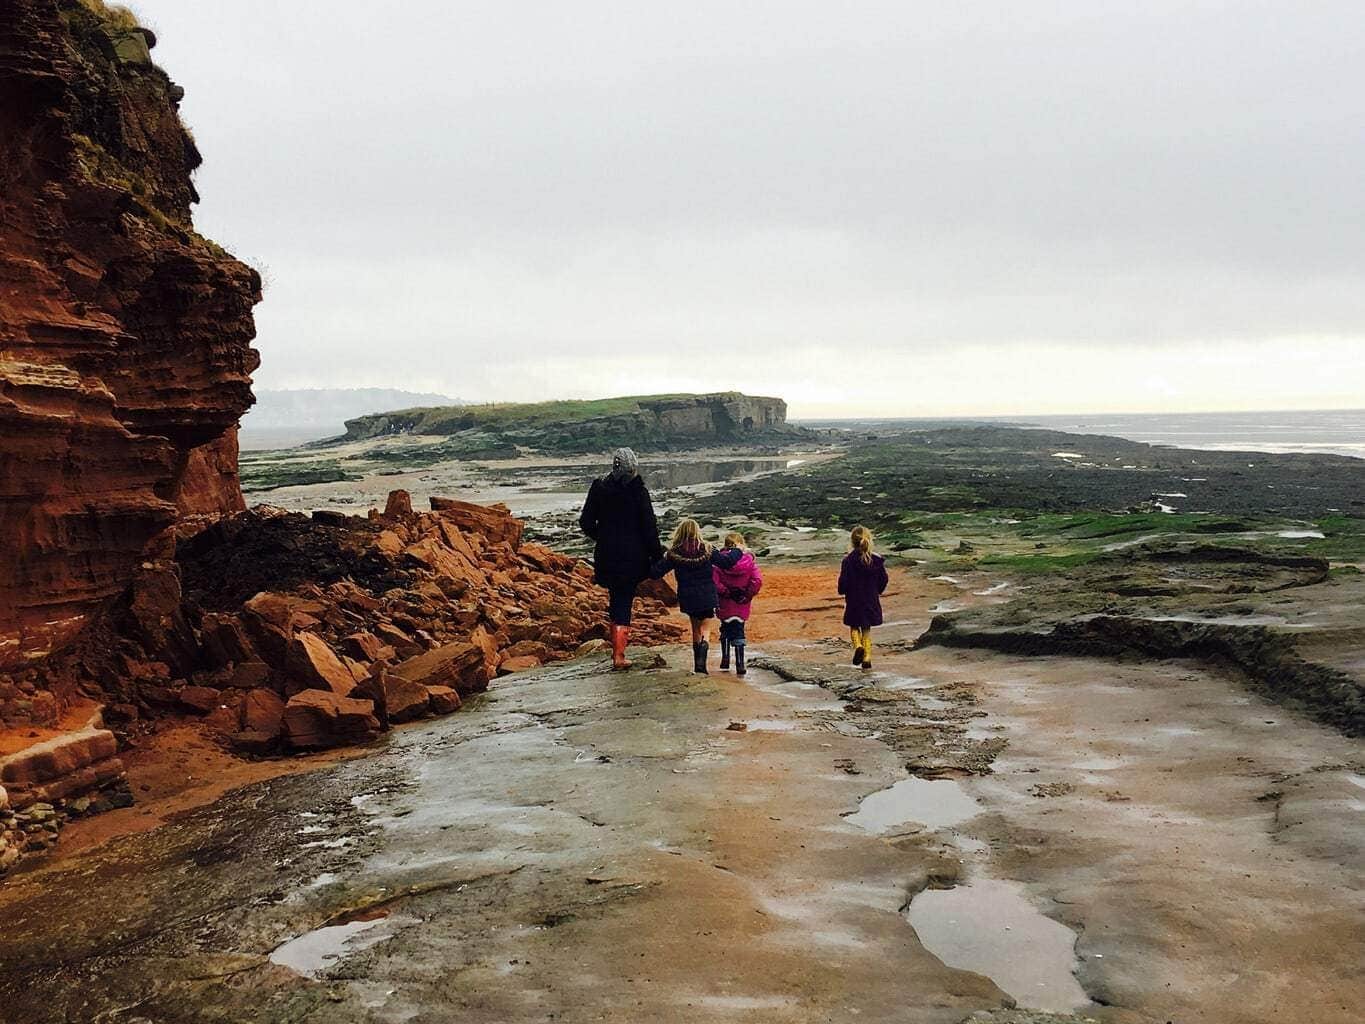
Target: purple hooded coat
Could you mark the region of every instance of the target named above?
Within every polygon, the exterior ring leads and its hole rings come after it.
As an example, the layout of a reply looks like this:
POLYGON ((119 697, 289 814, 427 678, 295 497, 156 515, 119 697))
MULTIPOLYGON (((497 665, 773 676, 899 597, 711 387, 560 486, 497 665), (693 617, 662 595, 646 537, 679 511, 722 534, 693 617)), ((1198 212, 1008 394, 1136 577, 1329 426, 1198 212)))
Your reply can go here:
POLYGON ((880 597, 888 585, 889 579, 882 556, 874 554, 870 564, 864 563, 859 552, 851 552, 843 559, 838 584, 838 594, 845 596, 844 624, 852 628, 865 628, 882 625, 883 620, 880 597))
POLYGON ((762 586, 762 576, 751 553, 745 551, 732 567, 713 566, 712 574, 718 596, 717 615, 722 620, 737 617, 745 621, 749 618, 752 600, 762 586))

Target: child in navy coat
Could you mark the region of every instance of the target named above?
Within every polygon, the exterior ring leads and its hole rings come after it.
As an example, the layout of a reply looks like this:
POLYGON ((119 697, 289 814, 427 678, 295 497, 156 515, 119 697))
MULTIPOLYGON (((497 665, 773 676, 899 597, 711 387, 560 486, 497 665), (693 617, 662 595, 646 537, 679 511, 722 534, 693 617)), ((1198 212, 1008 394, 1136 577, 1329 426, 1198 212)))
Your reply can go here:
POLYGON ((679 523, 661 560, 654 565, 652 575, 660 579, 670 571, 675 573, 680 608, 691 620, 695 672, 706 675, 709 644, 706 639, 706 620, 715 617, 719 600, 712 573, 713 567, 732 568, 744 553, 737 549, 715 549, 705 543, 695 520, 688 518, 679 523))

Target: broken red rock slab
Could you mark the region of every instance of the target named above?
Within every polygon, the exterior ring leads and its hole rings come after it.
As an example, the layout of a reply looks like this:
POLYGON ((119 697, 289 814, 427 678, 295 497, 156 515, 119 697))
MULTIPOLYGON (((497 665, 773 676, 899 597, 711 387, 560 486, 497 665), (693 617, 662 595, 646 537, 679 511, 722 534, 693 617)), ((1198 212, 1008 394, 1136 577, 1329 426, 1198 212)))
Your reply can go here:
POLYGON ((521 521, 512 516, 507 506, 500 503, 484 506, 453 499, 433 496, 429 499, 432 510, 446 520, 466 531, 484 536, 496 543, 500 542, 508 544, 513 551, 520 547, 524 528, 521 521))
POLYGON ((282 734, 285 701, 271 689, 257 688, 249 691, 245 694, 239 707, 238 722, 241 731, 265 734, 273 738, 282 734))
POLYGON ((489 678, 483 652, 476 644, 455 642, 447 644, 402 662, 393 668, 393 674, 425 687, 436 686, 448 686, 456 690, 463 698, 487 689, 489 678))
POLYGON ((284 734, 292 748, 306 750, 369 742, 378 737, 380 729, 372 701, 343 697, 329 691, 310 689, 294 695, 286 704, 283 715, 284 734))
POLYGON ((117 753, 118 748, 117 739, 110 730, 92 726, 81 731, 56 737, 0 759, 0 782, 12 788, 50 781, 117 753))
POLYGON ((0 782, 8 791, 8 802, 16 808, 83 795, 123 777, 124 767, 118 756, 118 741, 113 732, 98 725, 92 725, 80 731, 64 734, 33 745, 0 759, 0 782))
POLYGON ((356 678, 320 636, 310 632, 299 632, 291 639, 287 647, 285 696, 292 696, 300 691, 312 689, 326 690, 343 697, 350 695, 356 684, 356 678))
POLYGON ((427 688, 431 708, 434 713, 440 715, 448 714, 458 710, 462 705, 462 700, 458 692, 453 688, 442 686, 432 686, 427 688))

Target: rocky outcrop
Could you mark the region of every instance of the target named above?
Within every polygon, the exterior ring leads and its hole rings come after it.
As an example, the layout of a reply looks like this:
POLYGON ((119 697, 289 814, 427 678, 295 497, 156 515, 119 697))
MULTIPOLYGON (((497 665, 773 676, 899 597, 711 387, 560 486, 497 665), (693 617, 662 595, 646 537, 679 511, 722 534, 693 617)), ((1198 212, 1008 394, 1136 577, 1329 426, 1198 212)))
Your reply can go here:
POLYGON ((174 499, 180 517, 199 515, 217 516, 227 512, 245 511, 246 506, 240 482, 238 463, 238 428, 234 425, 216 440, 190 450, 175 482, 174 499))
POLYGON ((778 443, 805 436, 805 431, 786 425, 786 403, 782 399, 731 393, 632 397, 596 401, 411 409, 365 416, 346 421, 348 441, 400 434, 450 435, 453 439, 447 445, 451 457, 487 457, 478 454, 524 447, 545 451, 574 452, 602 451, 626 444, 641 450, 660 450, 737 442, 778 443))
MULTIPOLYGON (((588 564, 522 540, 522 525, 506 508, 435 498, 432 513, 413 512, 408 495, 399 492, 365 517, 319 512, 310 517, 261 507, 217 522, 181 542, 173 565, 139 567, 133 585, 95 631, 33 671, 30 686, 39 691, 68 686, 99 694, 119 732, 134 734, 164 716, 202 716, 208 728, 238 752, 258 755, 360 742, 389 724, 452 711, 487 689, 493 677, 571 656, 605 632, 605 592, 594 585, 588 564)), ((683 633, 660 599, 640 597, 635 638, 644 643, 673 642, 683 633)))
POLYGON ((190 177, 201 157, 176 112, 182 92, 149 57, 154 36, 96 0, 0 0, 0 670, 28 664, 67 642, 88 624, 93 614, 127 586, 136 565, 170 558, 172 526, 182 511, 215 513, 243 507, 235 475, 235 423, 251 402, 250 375, 257 365, 251 310, 260 297, 260 276, 194 231, 189 211, 197 196, 190 177))

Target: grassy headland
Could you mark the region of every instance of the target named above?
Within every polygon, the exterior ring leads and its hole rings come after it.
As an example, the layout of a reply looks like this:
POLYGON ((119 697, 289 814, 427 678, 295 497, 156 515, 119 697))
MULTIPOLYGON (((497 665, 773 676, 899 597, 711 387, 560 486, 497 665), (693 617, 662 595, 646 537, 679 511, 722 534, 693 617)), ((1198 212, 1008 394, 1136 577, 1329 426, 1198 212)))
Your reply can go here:
POLYGON ((605 451, 626 444, 642 451, 677 450, 705 445, 741 442, 754 445, 775 444, 809 435, 807 431, 786 425, 786 403, 780 399, 727 392, 701 395, 674 394, 520 404, 512 403, 416 408, 381 413, 348 420, 345 440, 354 441, 398 435, 447 436, 446 449, 456 457, 481 457, 457 454, 465 450, 484 451, 524 448, 546 453, 570 454, 605 451))

